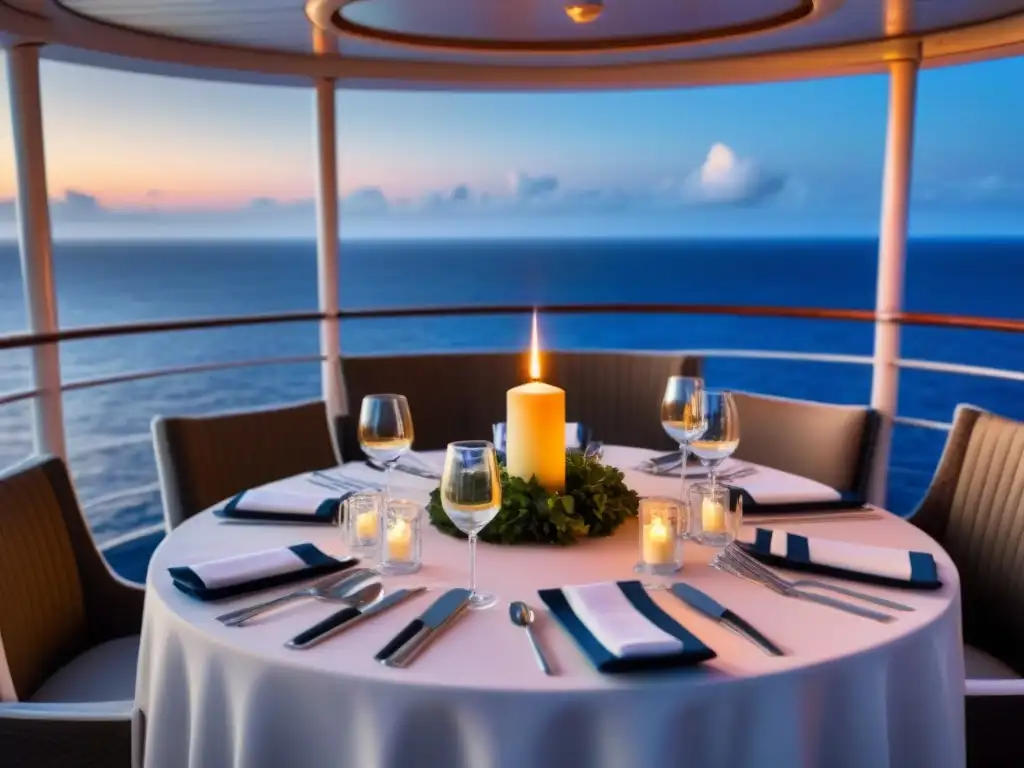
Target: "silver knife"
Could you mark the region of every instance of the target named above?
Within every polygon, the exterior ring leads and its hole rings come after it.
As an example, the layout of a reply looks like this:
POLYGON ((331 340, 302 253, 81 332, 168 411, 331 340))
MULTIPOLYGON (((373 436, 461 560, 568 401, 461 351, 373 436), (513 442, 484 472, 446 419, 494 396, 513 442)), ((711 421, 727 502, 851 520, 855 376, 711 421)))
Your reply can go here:
POLYGON ((768 654, 778 656, 784 655, 783 651, 751 625, 732 611, 726 608, 702 591, 690 585, 683 583, 676 583, 671 586, 671 592, 686 604, 713 619, 723 626, 738 634, 756 645, 768 654))
POLYGON ((419 617, 411 622, 375 655, 375 659, 389 667, 404 668, 434 639, 446 628, 464 613, 469 605, 470 591, 462 588, 449 589, 442 595, 419 617))
POLYGON ((343 608, 320 622, 297 635, 285 644, 289 648, 301 650, 314 646, 326 639, 366 619, 379 614, 411 597, 426 591, 426 586, 406 589, 399 589, 370 606, 362 610, 352 607, 343 608))

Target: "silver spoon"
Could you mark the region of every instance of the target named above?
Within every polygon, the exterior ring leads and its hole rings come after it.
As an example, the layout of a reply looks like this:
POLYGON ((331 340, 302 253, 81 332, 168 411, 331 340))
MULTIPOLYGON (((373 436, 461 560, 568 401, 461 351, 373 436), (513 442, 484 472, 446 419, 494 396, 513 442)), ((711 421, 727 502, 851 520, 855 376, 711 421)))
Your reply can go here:
POLYGON ((530 641, 537 661, 542 671, 547 675, 553 675, 552 670, 532 630, 532 625, 535 619, 535 613, 525 602, 517 601, 512 603, 509 610, 511 622, 516 625, 524 628, 530 641))
POLYGON ((332 601, 342 600, 360 583, 378 574, 371 569, 364 568, 316 582, 308 588, 296 591, 268 601, 226 613, 215 618, 226 626, 239 626, 255 616, 296 599, 311 598, 332 601))

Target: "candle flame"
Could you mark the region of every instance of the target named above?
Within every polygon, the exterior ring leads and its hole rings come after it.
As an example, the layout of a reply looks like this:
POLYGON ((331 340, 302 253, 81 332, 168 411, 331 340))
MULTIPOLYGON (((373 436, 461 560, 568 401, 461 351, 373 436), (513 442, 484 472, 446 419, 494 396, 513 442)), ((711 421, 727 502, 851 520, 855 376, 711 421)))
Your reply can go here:
POLYGON ((539 381, 541 377, 539 346, 538 333, 537 314, 535 310, 533 314, 532 323, 530 360, 530 376, 532 381, 539 381))

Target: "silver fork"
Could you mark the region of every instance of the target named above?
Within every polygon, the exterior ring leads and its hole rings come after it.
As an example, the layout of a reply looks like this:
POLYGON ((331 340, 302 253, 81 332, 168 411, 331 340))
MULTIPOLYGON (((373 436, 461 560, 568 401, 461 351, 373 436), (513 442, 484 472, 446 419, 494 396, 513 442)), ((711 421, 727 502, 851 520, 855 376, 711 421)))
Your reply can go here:
POLYGON ((724 551, 712 560, 712 566, 763 586, 783 596, 796 598, 835 608, 856 615, 884 623, 891 622, 894 618, 887 614, 881 613, 825 596, 791 587, 777 578, 773 573, 753 569, 728 555, 724 551))
POLYGON ((764 572, 783 584, 791 588, 807 587, 828 590, 850 597, 895 610, 910 612, 915 611, 913 607, 894 601, 861 592, 848 588, 813 579, 806 579, 788 580, 778 575, 764 564, 752 557, 741 548, 733 544, 726 548, 730 555, 748 565, 751 569, 764 572))

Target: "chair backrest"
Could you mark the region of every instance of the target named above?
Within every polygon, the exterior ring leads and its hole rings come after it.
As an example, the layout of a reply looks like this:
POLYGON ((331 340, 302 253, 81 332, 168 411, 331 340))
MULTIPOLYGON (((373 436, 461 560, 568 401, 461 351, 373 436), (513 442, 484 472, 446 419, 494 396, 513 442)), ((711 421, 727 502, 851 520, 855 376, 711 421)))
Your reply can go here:
POLYGON ((241 491, 298 473, 327 468, 337 464, 325 404, 318 401, 280 408, 197 417, 158 417, 153 420, 152 428, 166 522, 170 530, 193 515, 241 491))
MULTIPOLYGON (((492 439, 492 425, 505 419, 507 390, 529 380, 526 355, 519 353, 478 353, 352 358, 344 359, 344 374, 349 400, 349 416, 339 419, 337 431, 343 456, 349 460, 360 456, 355 432, 361 398, 372 393, 397 392, 407 396, 414 419, 416 450, 439 450, 456 439, 492 439)), ((658 409, 668 376, 683 372, 698 375, 699 360, 674 355, 548 352, 544 357, 544 380, 566 390, 566 421, 580 421, 592 429, 593 437, 607 443, 671 449, 672 445, 659 424, 658 409)))
POLYGON ((26 700, 54 671, 91 645, 87 614, 89 593, 83 584, 82 574, 95 577, 98 568, 105 570, 86 527, 62 461, 49 455, 21 464, 0 475, 0 701, 26 700))
POLYGON ((954 424, 928 491, 911 520, 941 543, 954 562, 960 574, 964 641, 994 655, 1024 676, 1024 424, 962 404, 956 410, 954 424))
POLYGON ((815 480, 838 490, 866 498, 879 425, 878 413, 870 408, 840 405, 735 392, 740 424, 740 444, 735 454, 736 458, 771 467, 815 480))

